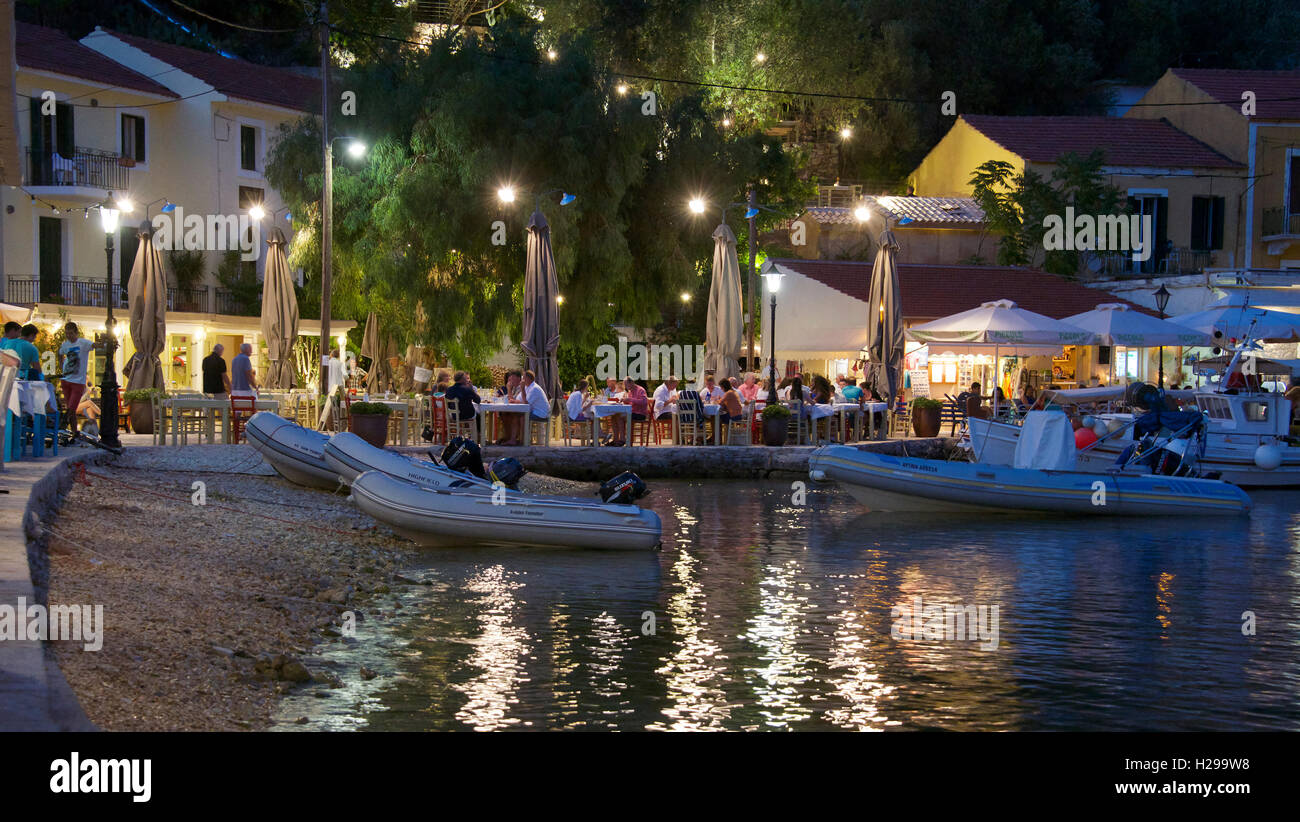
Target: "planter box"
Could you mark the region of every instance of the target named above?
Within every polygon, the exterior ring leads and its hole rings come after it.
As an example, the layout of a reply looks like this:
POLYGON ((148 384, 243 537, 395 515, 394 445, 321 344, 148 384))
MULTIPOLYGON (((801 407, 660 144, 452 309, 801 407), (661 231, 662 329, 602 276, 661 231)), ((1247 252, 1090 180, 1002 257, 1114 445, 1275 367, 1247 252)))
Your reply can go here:
POLYGON ((912 415, 912 421, 914 432, 918 437, 929 438, 938 436, 941 425, 941 407, 932 407, 928 408, 913 408, 912 415))
POLYGON ((133 401, 128 404, 128 415, 131 431, 138 434, 154 434, 154 422, 151 403, 146 401, 133 401))
POLYGON ((764 418, 762 422, 763 443, 768 446, 783 446, 788 438, 790 416, 781 416, 780 417, 764 418))
POLYGON ((368 443, 378 448, 382 448, 386 446, 389 416, 384 414, 350 414, 349 419, 349 430, 368 443))

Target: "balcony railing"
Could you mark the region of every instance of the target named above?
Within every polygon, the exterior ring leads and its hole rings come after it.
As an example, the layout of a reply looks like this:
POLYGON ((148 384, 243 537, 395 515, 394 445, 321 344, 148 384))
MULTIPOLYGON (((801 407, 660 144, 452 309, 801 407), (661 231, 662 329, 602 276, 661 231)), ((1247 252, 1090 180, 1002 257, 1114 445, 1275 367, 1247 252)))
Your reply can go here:
POLYGON ((1091 252, 1096 261, 1090 264, 1086 259, 1084 265, 1095 272, 1094 277, 1109 279, 1137 279, 1153 276, 1174 276, 1200 273, 1209 266, 1212 260, 1212 252, 1179 248, 1175 248, 1160 259, 1152 258, 1142 262, 1135 262, 1132 258, 1132 252, 1091 252))
POLYGON ((238 316, 255 316, 261 313, 260 301, 251 304, 247 304, 237 299, 231 290, 217 287, 214 292, 214 298, 215 302, 214 313, 238 316))
POLYGON ((209 305, 208 288, 204 286, 186 289, 168 286, 167 291, 167 310, 176 311, 209 313, 210 309, 209 305))
POLYGON ((1261 235, 1266 237, 1275 236, 1300 236, 1300 213, 1288 213, 1288 209, 1284 207, 1266 208, 1262 211, 1261 227, 1261 235))
MULTIPOLYGON (((6 285, 5 302, 30 305, 39 302, 81 306, 104 307, 110 290, 107 284, 102 280, 78 279, 66 279, 61 281, 56 288, 43 288, 40 279, 35 277, 9 277, 6 285)), ((115 308, 127 307, 127 289, 119 284, 115 308)))
POLYGON ((133 163, 117 154, 109 152, 78 147, 69 157, 52 150, 28 148, 28 186, 48 186, 87 187, 99 189, 120 191, 129 189, 129 169, 124 163, 133 163))

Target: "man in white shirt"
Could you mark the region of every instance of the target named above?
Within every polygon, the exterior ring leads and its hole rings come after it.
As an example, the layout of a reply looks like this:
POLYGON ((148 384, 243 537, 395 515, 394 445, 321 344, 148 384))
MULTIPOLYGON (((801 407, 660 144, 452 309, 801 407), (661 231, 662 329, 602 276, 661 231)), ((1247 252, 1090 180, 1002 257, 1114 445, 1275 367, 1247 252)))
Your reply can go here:
POLYGON ((665 380, 655 391, 653 397, 653 413, 655 419, 671 419, 674 411, 677 397, 677 387, 678 381, 676 376, 668 376, 665 380))
POLYGON ((717 384, 713 374, 708 374, 705 378, 705 384, 704 389, 699 393, 705 404, 715 404, 720 403, 725 392, 717 384))
POLYGON ((584 379, 579 381, 575 390, 569 394, 567 405, 567 411, 569 419, 576 422, 586 422, 590 418, 586 415, 594 401, 594 397, 588 394, 588 382, 584 379))
POLYGON ((544 421, 548 419, 550 414, 550 407, 549 400, 541 386, 536 383, 534 371, 524 371, 523 379, 524 391, 524 397, 530 408, 530 415, 534 421, 544 421))

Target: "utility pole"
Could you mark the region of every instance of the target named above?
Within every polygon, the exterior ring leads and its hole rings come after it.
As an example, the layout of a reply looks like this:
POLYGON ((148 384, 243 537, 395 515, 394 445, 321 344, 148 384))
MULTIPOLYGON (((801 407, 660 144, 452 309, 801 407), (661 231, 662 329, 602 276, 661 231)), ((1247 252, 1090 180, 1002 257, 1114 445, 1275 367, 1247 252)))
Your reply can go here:
POLYGON ((748 347, 747 370, 758 372, 754 365, 755 359, 754 327, 757 313, 751 309, 756 301, 761 312, 761 300, 755 301, 756 271, 756 241, 757 199, 756 189, 751 185, 748 194, 748 205, 749 211, 752 215, 748 221, 748 244, 749 256, 748 287, 745 311, 748 322, 748 347))
POLYGON ((332 142, 330 136, 330 41, 327 2, 322 0, 320 7, 320 24, 322 111, 321 132, 324 163, 321 208, 322 277, 321 283, 320 358, 320 394, 323 400, 329 396, 329 355, 331 344, 332 239, 332 142))

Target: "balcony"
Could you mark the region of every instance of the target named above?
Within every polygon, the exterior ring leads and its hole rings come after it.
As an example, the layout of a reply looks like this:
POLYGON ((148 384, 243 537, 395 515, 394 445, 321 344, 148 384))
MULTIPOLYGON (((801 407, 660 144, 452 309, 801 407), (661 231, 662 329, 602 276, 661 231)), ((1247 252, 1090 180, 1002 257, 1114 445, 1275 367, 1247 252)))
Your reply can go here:
POLYGON ((1083 264, 1093 279, 1140 279, 1156 276, 1175 276, 1201 273, 1211 264, 1213 252, 1175 247, 1160 259, 1152 258, 1142 262, 1135 262, 1132 258, 1132 252, 1093 252, 1084 254, 1083 264))
POLYGON ((167 291, 167 310, 172 311, 203 313, 210 313, 208 290, 206 286, 185 289, 168 286, 167 291))
MULTIPOLYGON (((38 302, 76 306, 105 307, 109 291, 108 285, 102 279, 96 280, 75 278, 62 280, 56 288, 42 288, 40 279, 36 277, 9 277, 6 286, 5 301, 16 305, 32 305, 38 302)), ((127 304, 127 289, 119 285, 114 308, 125 308, 127 304)))
POLYGON ((1300 213, 1289 213, 1286 207, 1263 208, 1261 223, 1261 237, 1266 242, 1274 239, 1293 238, 1300 238, 1300 213))
POLYGON ((34 196, 77 203, 97 202, 104 199, 109 191, 126 191, 129 187, 129 168, 135 162, 117 154, 105 151, 78 147, 70 156, 65 156, 56 151, 28 148, 27 153, 27 188, 34 196))

